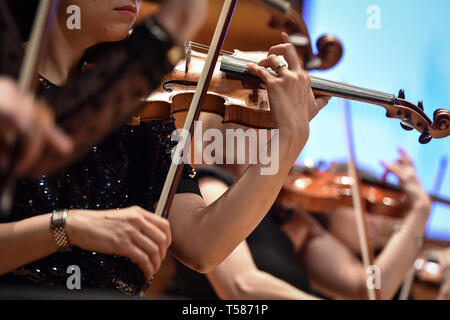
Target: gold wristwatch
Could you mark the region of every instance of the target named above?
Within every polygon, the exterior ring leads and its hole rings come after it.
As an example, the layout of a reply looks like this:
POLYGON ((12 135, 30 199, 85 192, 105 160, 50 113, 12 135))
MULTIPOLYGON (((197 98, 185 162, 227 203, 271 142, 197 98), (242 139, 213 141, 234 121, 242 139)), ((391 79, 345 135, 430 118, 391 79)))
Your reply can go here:
POLYGON ((71 248, 65 229, 66 222, 68 214, 68 209, 63 209, 65 210, 56 211, 52 213, 51 220, 51 228, 53 232, 56 243, 60 252, 66 252, 71 250, 71 248))

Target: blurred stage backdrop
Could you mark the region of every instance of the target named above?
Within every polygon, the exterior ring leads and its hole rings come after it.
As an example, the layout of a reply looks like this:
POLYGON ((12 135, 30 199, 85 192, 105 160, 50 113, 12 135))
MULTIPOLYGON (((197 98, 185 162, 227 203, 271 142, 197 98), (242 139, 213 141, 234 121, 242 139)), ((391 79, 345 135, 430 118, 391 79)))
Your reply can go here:
MULTIPOLYGON (((335 68, 324 72, 313 72, 314 75, 389 93, 397 94, 402 87, 406 92, 406 99, 416 104, 420 99, 424 100, 425 111, 430 118, 436 108, 450 108, 450 21, 447 16, 450 11, 450 0, 421 1, 417 0, 339 0, 304 0, 303 14, 313 42, 325 33, 333 33, 341 39, 345 50, 342 60, 335 68), (379 8, 380 24, 376 26, 367 22, 379 8)), ((440 162, 450 157, 450 138, 435 140, 425 146, 418 143, 419 132, 407 132, 401 129, 398 121, 386 118, 382 108, 351 101, 352 122, 354 130, 356 157, 358 165, 381 175, 384 171, 379 163, 380 159, 391 162, 397 158, 397 147, 402 146, 414 160, 420 178, 425 188, 431 193, 435 187, 440 162)), ((348 157, 341 99, 334 98, 312 123, 310 140, 298 160, 299 165, 307 159, 331 161, 346 161, 348 157)), ((434 204, 426 235, 432 239, 450 240, 450 206, 434 204)), ((450 165, 445 172, 440 190, 440 195, 450 199, 450 165)))

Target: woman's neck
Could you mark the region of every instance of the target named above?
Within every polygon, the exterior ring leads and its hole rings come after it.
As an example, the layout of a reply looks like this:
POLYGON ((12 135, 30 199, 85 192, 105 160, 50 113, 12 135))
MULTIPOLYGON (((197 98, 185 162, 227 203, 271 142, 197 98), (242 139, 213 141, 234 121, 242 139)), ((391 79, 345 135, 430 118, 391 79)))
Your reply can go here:
POLYGON ((83 30, 68 30, 65 23, 57 22, 49 42, 46 52, 43 54, 41 62, 38 68, 38 73, 55 85, 63 85, 67 80, 75 69, 82 57, 86 49, 95 44, 94 42, 89 40, 83 32, 83 30))

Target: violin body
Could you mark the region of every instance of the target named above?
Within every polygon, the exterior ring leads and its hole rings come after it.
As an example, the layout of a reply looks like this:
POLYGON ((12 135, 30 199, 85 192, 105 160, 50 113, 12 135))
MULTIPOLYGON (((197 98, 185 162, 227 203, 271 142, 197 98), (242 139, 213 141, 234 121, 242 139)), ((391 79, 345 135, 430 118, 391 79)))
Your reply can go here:
MULTIPOLYGON (((221 115, 225 123, 229 122, 253 128, 273 128, 267 92, 258 81, 241 81, 220 70, 220 57, 205 100, 201 111, 221 115)), ((163 79, 163 85, 146 99, 146 105, 139 114, 141 121, 158 120, 169 120, 171 116, 188 110, 203 68, 205 56, 198 52, 192 52, 190 56, 175 67, 173 71, 163 79)), ((235 56, 265 56, 265 53, 246 53, 235 50, 235 56)))

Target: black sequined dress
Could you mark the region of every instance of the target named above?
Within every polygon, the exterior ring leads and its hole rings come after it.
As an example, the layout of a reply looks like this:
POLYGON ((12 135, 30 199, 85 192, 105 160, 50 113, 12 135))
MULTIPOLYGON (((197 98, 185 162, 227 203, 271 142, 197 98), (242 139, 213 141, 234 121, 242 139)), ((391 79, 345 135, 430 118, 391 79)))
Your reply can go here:
MULTIPOLYGON (((137 205, 154 212, 154 204, 158 201, 171 160, 171 151, 175 144, 171 139, 171 135, 175 128, 172 122, 153 121, 136 126, 123 126, 101 144, 92 148, 89 154, 66 170, 50 176, 43 176, 39 181, 20 181, 17 188, 13 212, 6 222, 16 221, 66 208, 95 210, 116 209, 137 205)), ((66 273, 68 266, 75 265, 81 269, 81 288, 114 289, 129 295, 137 295, 145 283, 144 275, 135 263, 126 258, 96 253, 73 247, 72 251, 65 253, 56 253, 0 277, 0 285, 35 285, 59 288, 66 288, 66 282, 70 274, 66 273)), ((186 165, 177 193, 192 192, 200 195, 194 169, 186 165)), ((53 86, 44 80, 40 85, 46 88, 53 86)))

